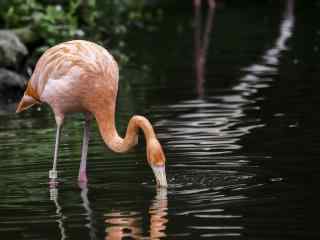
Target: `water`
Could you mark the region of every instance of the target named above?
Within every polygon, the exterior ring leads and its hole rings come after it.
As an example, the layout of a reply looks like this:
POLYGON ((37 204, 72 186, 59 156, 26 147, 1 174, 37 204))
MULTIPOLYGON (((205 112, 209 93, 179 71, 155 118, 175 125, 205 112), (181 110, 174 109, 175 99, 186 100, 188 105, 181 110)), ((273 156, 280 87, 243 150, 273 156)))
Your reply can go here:
POLYGON ((126 125, 131 115, 135 113, 146 115, 153 123, 167 155, 168 190, 155 188, 151 170, 146 163, 144 140, 135 150, 123 155, 114 154, 105 148, 95 125, 92 131, 88 161, 88 185, 78 186, 76 178, 79 165, 83 119, 80 114, 67 119, 63 132, 58 167, 61 183, 58 188, 48 188, 48 171, 51 167, 54 141, 55 125, 50 109, 44 106, 17 115, 13 114, 15 104, 1 105, 0 118, 0 239, 136 239, 313 239, 320 236, 317 226, 319 197, 317 184, 320 172, 319 153, 320 135, 318 129, 320 116, 317 110, 320 98, 316 91, 320 74, 318 61, 320 42, 320 25, 315 19, 320 6, 287 0, 255 3, 246 0, 242 4, 229 1, 221 2, 209 15, 204 7, 201 20, 195 21, 192 8, 175 10, 165 9, 164 20, 154 23, 151 33, 145 29, 136 29, 129 34, 127 51, 134 56, 131 64, 121 70, 121 84, 118 102, 117 123, 121 133, 125 131, 126 125), (207 35, 200 34, 192 28, 192 23, 202 23, 202 29, 206 28, 206 18, 211 18, 212 29, 207 35), (207 53, 203 56, 199 50, 204 47, 203 41, 208 41, 207 53), (205 58, 205 64, 199 63, 199 57, 205 58))

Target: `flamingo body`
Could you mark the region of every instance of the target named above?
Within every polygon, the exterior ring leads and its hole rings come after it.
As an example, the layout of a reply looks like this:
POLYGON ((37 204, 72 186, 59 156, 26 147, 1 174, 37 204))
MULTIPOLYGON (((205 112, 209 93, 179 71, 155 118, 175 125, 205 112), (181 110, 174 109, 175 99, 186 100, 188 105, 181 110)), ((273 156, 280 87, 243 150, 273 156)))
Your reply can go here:
POLYGON ((56 162, 57 162, 61 128, 66 114, 74 112, 84 112, 86 117, 84 132, 81 161, 79 172, 79 181, 87 181, 86 172, 86 162, 89 137, 89 130, 92 117, 97 120, 100 132, 107 146, 112 150, 116 152, 125 152, 137 144, 138 130, 142 129, 146 138, 147 146, 147 159, 154 172, 158 185, 163 186, 167 185, 164 166, 165 162, 165 156, 151 124, 147 119, 141 116, 133 116, 129 122, 125 138, 120 137, 115 127, 115 111, 119 77, 118 65, 110 53, 104 48, 92 42, 81 40, 75 40, 59 44, 49 49, 42 55, 37 63, 33 74, 28 84, 24 95, 17 108, 17 113, 25 110, 35 104, 46 103, 51 107, 54 113, 57 126, 56 142, 53 169, 51 173, 51 178, 56 178, 56 162))
MULTIPOLYGON (((118 67, 116 62, 106 49, 96 44, 87 41, 79 40, 73 41, 62 43, 47 50, 41 57, 36 65, 35 70, 27 87, 26 95, 31 97, 40 102, 48 103, 52 108, 57 117, 63 117, 66 113, 75 112, 84 112, 86 111, 93 112, 102 100, 107 108, 115 107, 114 106, 118 85, 118 67), (103 97, 98 99, 97 95, 103 97)), ((18 111, 23 110, 18 108, 18 111)))

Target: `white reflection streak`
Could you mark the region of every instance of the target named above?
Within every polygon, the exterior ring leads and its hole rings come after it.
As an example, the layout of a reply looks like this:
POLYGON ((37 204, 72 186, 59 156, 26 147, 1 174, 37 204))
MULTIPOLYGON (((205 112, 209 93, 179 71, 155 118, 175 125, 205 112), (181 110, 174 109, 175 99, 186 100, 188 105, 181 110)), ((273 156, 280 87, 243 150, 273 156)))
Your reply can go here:
MULTIPOLYGON (((243 70, 249 72, 241 79, 242 81, 236 86, 232 88, 236 90, 241 90, 246 93, 246 97, 256 92, 261 86, 257 84, 261 82, 265 83, 265 79, 259 77, 259 75, 264 74, 273 74, 277 71, 277 67, 279 60, 282 51, 287 50, 287 43, 288 39, 292 36, 292 32, 294 25, 294 0, 287 0, 287 2, 282 21, 280 25, 279 35, 275 42, 275 45, 264 53, 262 57, 262 64, 253 64, 243 70)), ((266 84, 261 87, 266 87, 269 85, 266 84)))
POLYGON ((50 201, 51 199, 54 203, 56 208, 56 214, 58 218, 56 221, 57 221, 61 236, 61 240, 63 240, 67 239, 67 237, 64 225, 64 220, 67 218, 63 215, 62 210, 62 209, 58 201, 58 189, 55 187, 50 187, 50 201))
MULTIPOLYGON (((287 0, 286 6, 284 12, 279 31, 279 35, 275 42, 274 47, 267 50, 265 52, 262 56, 262 64, 254 64, 244 69, 247 73, 241 80, 238 85, 233 87, 234 90, 240 90, 239 97, 243 99, 244 104, 239 104, 240 110, 241 111, 240 115, 244 115, 244 108, 247 104, 249 102, 248 97, 258 92, 259 89, 269 87, 268 81, 272 80, 264 77, 260 77, 260 75, 274 75, 277 71, 277 66, 279 62, 279 58, 281 57, 281 52, 287 50, 287 46, 286 46, 288 39, 292 36, 292 32, 294 25, 294 0, 287 0)), ((258 124, 250 128, 250 130, 263 126, 263 124, 258 124)), ((247 134, 249 131, 244 131, 242 135, 247 134)))
POLYGON ((286 44, 287 40, 291 37, 292 33, 292 29, 294 24, 294 17, 293 13, 294 9, 294 0, 288 0, 286 9, 281 26, 280 27, 280 35, 276 42, 275 47, 271 49, 266 53, 265 60, 266 60, 268 64, 278 63, 279 55, 282 50, 286 50, 287 48, 286 44))
POLYGON ((96 230, 94 226, 93 225, 94 222, 93 217, 93 212, 90 206, 90 203, 88 199, 88 191, 87 184, 85 183, 79 183, 79 186, 81 190, 81 194, 82 204, 86 212, 86 220, 89 222, 84 226, 87 227, 89 230, 89 235, 91 240, 93 240, 97 239, 96 234, 96 230))

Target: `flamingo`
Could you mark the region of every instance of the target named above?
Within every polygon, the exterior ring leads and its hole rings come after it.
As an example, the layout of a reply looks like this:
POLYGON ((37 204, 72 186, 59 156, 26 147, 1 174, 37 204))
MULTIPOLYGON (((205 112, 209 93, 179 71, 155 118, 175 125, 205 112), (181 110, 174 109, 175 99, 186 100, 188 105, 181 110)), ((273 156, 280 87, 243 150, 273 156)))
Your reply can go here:
POLYGON ((142 130, 146 139, 146 149, 147 161, 152 169, 158 186, 165 187, 167 186, 165 167, 166 158, 161 145, 158 140, 151 124, 147 118, 137 115, 130 118, 124 139, 120 137, 115 126, 115 111, 119 77, 118 65, 111 54, 103 47, 95 43, 83 40, 74 40, 61 43, 46 50, 37 63, 34 71, 16 111, 18 113, 27 109, 36 104, 47 103, 52 109, 55 117, 56 125, 56 136, 53 163, 53 167, 49 172, 50 183, 57 183, 57 164, 61 131, 64 120, 66 115, 71 113, 78 112, 84 113, 85 117, 84 129, 81 158, 78 179, 81 182, 88 182, 86 170, 88 147, 90 135, 90 125, 94 117, 97 121, 100 133, 106 145, 113 151, 118 153, 122 153, 126 152, 138 143, 138 133, 140 128, 142 130))

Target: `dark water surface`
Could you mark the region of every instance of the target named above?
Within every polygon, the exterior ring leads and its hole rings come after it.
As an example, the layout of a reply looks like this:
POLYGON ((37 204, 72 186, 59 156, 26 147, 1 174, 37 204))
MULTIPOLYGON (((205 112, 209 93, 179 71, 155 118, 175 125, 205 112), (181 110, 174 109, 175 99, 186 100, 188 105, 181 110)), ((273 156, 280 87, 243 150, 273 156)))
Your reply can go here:
POLYGON ((208 15, 206 7, 202 9, 202 18, 196 19, 193 8, 175 10, 165 9, 163 19, 150 27, 136 29, 128 35, 127 50, 133 56, 129 65, 121 70, 121 83, 118 101, 117 122, 120 133, 124 132, 129 118, 135 113, 146 115, 153 123, 167 155, 168 190, 155 188, 153 175, 146 163, 144 140, 135 150, 123 155, 114 154, 105 148, 95 125, 89 147, 88 166, 88 186, 78 186, 77 175, 79 165, 83 120, 80 114, 67 119, 63 133, 58 166, 61 183, 57 189, 48 189, 48 171, 51 167, 55 132, 55 122, 49 108, 42 106, 18 115, 12 114, 15 104, 0 107, 0 239, 140 239, 201 239, 317 239, 320 235, 318 224, 320 159, 319 105, 320 97, 317 93, 320 77, 319 57, 320 39, 319 5, 291 0, 276 1, 221 1, 208 15), (212 31, 205 34, 207 18, 212 24, 212 31), (201 25, 203 29, 200 33, 192 27, 201 25), (205 64, 198 63, 201 56, 207 60, 205 64), (207 49, 207 55, 201 55, 201 49, 207 49))

